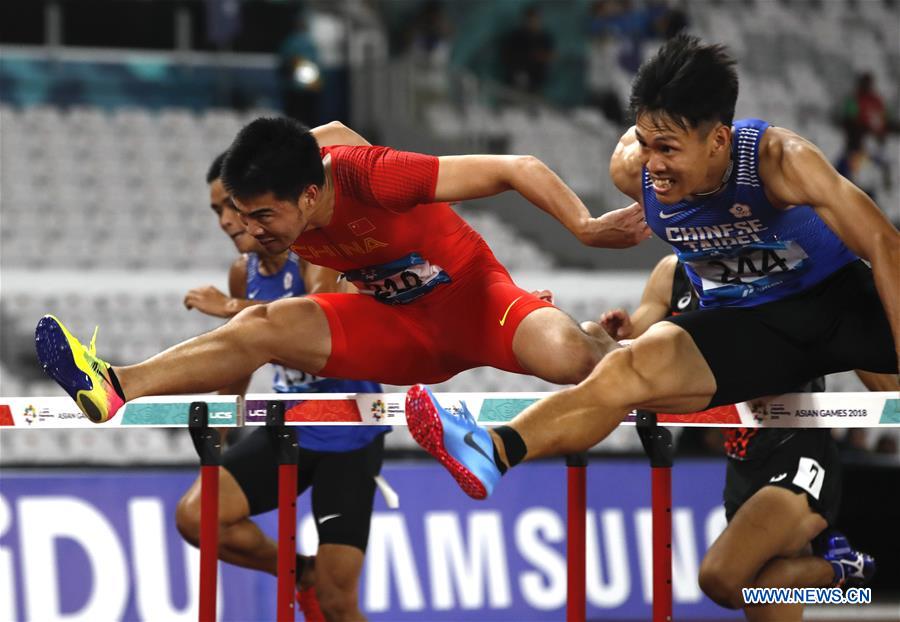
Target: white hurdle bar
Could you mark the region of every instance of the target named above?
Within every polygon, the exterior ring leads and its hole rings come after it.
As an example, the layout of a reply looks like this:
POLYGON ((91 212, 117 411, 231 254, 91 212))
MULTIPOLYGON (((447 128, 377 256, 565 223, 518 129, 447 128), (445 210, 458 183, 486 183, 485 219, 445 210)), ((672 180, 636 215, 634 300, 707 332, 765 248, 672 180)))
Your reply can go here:
MULTIPOLYGON (((267 426, 279 463, 279 541, 277 622, 294 620, 294 572, 296 525, 296 477, 297 443, 285 427, 295 425, 406 425, 405 393, 375 393, 371 394, 248 394, 245 398, 212 394, 146 397, 129 402, 110 421, 97 425, 85 417, 69 397, 24 398, 0 398, 0 430, 42 428, 188 427, 201 460, 200 622, 215 621, 218 535, 218 468, 220 464, 220 443, 211 427, 267 426)), ((659 414, 635 411, 624 418, 622 425, 636 425, 653 469, 653 517, 654 581, 653 622, 671 621, 671 526, 669 520, 671 501, 671 435, 656 423, 677 427, 826 428, 900 428, 900 394, 891 392, 785 394, 690 414, 659 414)), ((583 456, 569 456, 568 575, 567 622, 584 622, 585 613, 584 557, 585 471, 586 461, 583 456)), ((437 401, 451 411, 464 402, 476 421, 483 426, 504 425, 529 406, 551 393, 438 393, 437 401)))

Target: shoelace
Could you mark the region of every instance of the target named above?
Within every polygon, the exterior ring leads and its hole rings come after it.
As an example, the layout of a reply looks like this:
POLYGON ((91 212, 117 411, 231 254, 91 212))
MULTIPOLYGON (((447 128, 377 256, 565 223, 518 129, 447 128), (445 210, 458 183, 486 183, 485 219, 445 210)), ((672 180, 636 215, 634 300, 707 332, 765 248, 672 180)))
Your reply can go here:
POLYGON ((90 341, 89 348, 89 354, 95 357, 96 351, 96 340, 98 333, 99 329, 99 325, 97 325, 94 330, 93 335, 90 341))

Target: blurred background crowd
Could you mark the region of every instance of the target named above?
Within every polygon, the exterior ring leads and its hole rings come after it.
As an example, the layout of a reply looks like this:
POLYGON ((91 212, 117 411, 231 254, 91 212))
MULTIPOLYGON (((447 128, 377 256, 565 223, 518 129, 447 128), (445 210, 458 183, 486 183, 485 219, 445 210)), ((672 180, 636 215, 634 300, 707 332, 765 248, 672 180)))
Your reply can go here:
MULTIPOLYGON (((540 157, 576 191, 595 214, 627 204, 607 177, 609 155, 630 121, 626 107, 630 82, 638 66, 664 39, 685 30, 727 45, 738 58, 741 83, 737 116, 755 116, 794 130, 815 142, 840 171, 871 195, 896 225, 900 223, 898 103, 900 96, 900 6, 896 0, 762 0, 746 1, 586 0, 525 2, 521 0, 347 0, 275 1, 4 0, 0 7, 0 186, 2 193, 2 326, 0 361, 2 395, 57 395, 34 362, 31 332, 36 319, 49 309, 59 309, 82 338, 97 324, 112 362, 132 362, 217 325, 218 321, 184 309, 180 300, 189 288, 208 283, 223 285, 233 251, 207 207, 205 169, 245 122, 262 114, 287 114, 311 125, 339 119, 375 143, 438 154, 475 152, 528 153, 540 157)), ((668 249, 656 240, 626 251, 599 251, 578 246, 565 231, 515 196, 456 206, 485 237, 522 286, 554 289, 559 306, 583 321, 614 307, 635 308, 648 271, 668 249)), ((146 429, 133 453, 115 458, 83 447, 107 441, 41 433, 22 441, 4 433, 2 463, 134 460, 193 462, 189 440, 146 429)), ((551 390, 549 384, 480 368, 461 375, 439 388, 460 391, 551 390)), ((841 440, 848 455, 898 457, 897 435, 857 429, 841 440)), ((683 445, 696 454, 721 451, 716 434, 684 435, 683 445)), ((603 451, 637 451, 637 437, 630 432, 603 446, 603 451)), ((852 374, 829 378, 828 390, 862 390, 852 374)), ((390 447, 410 447, 404 434, 392 434, 390 447)), ((268 381, 261 372, 252 389, 267 390, 268 381)))

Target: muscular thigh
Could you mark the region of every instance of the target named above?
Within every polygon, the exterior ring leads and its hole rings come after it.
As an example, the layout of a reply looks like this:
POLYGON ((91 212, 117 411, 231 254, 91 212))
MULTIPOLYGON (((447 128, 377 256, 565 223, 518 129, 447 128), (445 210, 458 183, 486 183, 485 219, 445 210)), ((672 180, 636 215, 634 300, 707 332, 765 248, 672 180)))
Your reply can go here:
POLYGON ((576 323, 549 303, 516 286, 505 270, 496 269, 487 271, 470 279, 454 297, 458 302, 448 309, 444 321, 452 329, 457 352, 464 367, 489 366, 517 373, 531 373, 520 364, 514 351, 514 341, 522 324, 536 310, 555 315, 555 319, 567 321, 573 330, 578 330, 576 323))
POLYGON ((230 322, 240 330, 253 331, 254 342, 272 354, 272 362, 281 364, 289 368, 316 374, 325 365, 331 350, 331 338, 328 321, 321 307, 309 297, 296 297, 278 300, 267 304, 254 306, 244 310, 230 322))
POLYGON ((640 407, 661 412, 692 412, 706 408, 716 388, 715 380, 709 366, 689 334, 680 327, 665 321, 653 325, 648 331, 625 347, 610 354, 600 363, 592 376, 603 378, 602 389, 612 391, 619 390, 627 399, 624 405, 630 408, 640 407))
POLYGON ((319 460, 313 480, 312 503, 317 526, 320 544, 345 545, 365 551, 367 545, 376 484, 374 478, 380 472, 384 449, 384 436, 380 435, 363 448, 347 452, 318 452, 319 460))
MULTIPOLYGON (((278 503, 278 463, 270 442, 267 429, 260 427, 226 450, 223 457, 223 467, 229 473, 235 489, 245 501, 249 516, 253 516, 275 509, 278 503)), ((301 453, 301 463, 298 467, 298 494, 310 484, 312 477, 312 468, 303 462, 301 453)))
POLYGON ((755 493, 737 512, 725 530, 709 549, 705 563, 712 564, 728 576, 734 577, 741 586, 748 586, 768 561, 776 557, 792 557, 805 550, 809 543, 827 524, 823 517, 811 509, 804 495, 781 487, 765 486, 755 493))

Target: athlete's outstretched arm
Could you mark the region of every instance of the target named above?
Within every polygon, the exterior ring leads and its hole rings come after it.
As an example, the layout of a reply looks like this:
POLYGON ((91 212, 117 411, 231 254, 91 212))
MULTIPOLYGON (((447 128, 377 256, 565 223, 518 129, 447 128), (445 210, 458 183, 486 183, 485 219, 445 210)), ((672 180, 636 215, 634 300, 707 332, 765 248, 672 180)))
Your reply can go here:
POLYGON ((676 256, 672 254, 666 256, 658 262, 645 285, 640 303, 637 309, 630 315, 622 309, 616 309, 603 313, 598 323, 615 339, 636 339, 645 332, 650 326, 663 319, 669 314, 670 301, 672 296, 673 282, 675 271, 678 261, 676 256))
POLYGON ((890 324, 900 363, 900 233, 893 227, 884 214, 864 192, 838 173, 815 145, 790 131, 771 127, 766 133, 760 168, 760 173, 767 188, 774 198, 787 205, 809 204, 829 227, 853 252, 871 263, 876 286, 890 324))
POLYGON ((607 213, 598 218, 593 218, 587 208, 574 192, 550 169, 538 159, 531 156, 484 155, 440 156, 434 200, 453 202, 492 196, 508 190, 515 190, 529 201, 558 220, 583 243, 590 246, 610 248, 625 248, 636 245, 650 236, 640 206, 632 206, 607 213))
POLYGON ((187 310, 195 309, 208 315, 229 319, 245 308, 264 302, 246 299, 246 265, 247 261, 246 256, 241 256, 233 262, 229 272, 229 296, 214 286, 210 285, 191 289, 186 295, 183 302, 187 310))
POLYGON ((311 132, 320 147, 340 145, 359 146, 371 145, 366 139, 339 121, 333 121, 312 129, 311 132))

